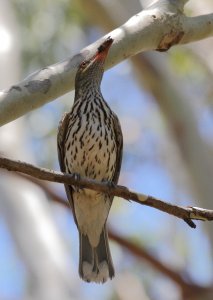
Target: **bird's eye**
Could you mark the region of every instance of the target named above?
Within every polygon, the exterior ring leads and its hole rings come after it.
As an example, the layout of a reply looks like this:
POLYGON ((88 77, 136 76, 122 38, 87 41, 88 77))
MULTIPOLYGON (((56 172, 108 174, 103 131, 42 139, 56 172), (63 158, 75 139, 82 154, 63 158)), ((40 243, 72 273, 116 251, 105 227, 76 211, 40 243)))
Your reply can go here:
POLYGON ((86 60, 85 62, 84 60, 81 64, 81 67, 85 67, 87 64, 86 60))

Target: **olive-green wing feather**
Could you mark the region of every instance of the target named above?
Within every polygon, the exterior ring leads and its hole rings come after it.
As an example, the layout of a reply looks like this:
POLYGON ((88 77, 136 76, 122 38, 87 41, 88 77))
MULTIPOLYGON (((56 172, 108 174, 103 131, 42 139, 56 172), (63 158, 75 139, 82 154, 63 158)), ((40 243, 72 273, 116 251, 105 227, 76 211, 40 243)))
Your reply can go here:
POLYGON ((114 129, 116 141, 117 148, 116 159, 116 163, 115 172, 112 181, 116 184, 117 184, 120 173, 121 165, 122 161, 123 149, 123 137, 121 128, 120 123, 118 117, 114 114, 113 114, 114 116, 113 121, 114 125, 114 129))
MULTIPOLYGON (((65 149, 65 143, 66 135, 68 127, 69 121, 69 113, 65 113, 62 118, 59 124, 58 129, 57 139, 58 151, 58 156, 60 168, 62 172, 66 172, 65 163, 64 165, 65 149)), ((74 218, 75 218, 74 208, 73 204, 72 193, 73 191, 72 186, 71 186, 64 184, 68 200, 73 212, 74 218)))
POLYGON ((58 152, 58 156, 60 168, 62 172, 65 172, 64 158, 65 154, 64 155, 65 145, 65 141, 68 124, 69 118, 69 114, 67 113, 65 113, 60 121, 58 128, 57 138, 58 152))

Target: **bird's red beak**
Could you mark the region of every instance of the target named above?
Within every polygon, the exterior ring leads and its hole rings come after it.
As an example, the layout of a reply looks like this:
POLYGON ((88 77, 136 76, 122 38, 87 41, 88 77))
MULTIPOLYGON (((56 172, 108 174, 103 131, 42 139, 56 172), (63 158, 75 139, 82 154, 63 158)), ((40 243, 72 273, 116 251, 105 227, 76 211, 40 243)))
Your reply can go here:
POLYGON ((110 37, 108 37, 98 48, 97 52, 94 57, 94 60, 100 60, 104 61, 105 60, 108 53, 109 49, 112 44, 114 40, 110 37))

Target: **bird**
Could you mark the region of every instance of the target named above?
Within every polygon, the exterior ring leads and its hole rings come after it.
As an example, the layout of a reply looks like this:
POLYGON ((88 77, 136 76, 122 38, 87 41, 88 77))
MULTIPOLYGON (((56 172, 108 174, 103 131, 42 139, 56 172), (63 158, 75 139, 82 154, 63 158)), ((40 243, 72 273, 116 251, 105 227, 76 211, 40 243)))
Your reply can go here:
MULTIPOLYGON (((102 95, 100 87, 104 71, 104 64, 110 48, 113 42, 113 38, 109 37, 100 44, 94 55, 90 58, 81 62, 77 70, 75 80, 75 94, 73 106, 69 112, 65 113, 59 124, 57 138, 59 163, 62 172, 67 173, 73 173, 79 176, 97 180, 103 182, 108 182, 109 185, 115 185, 118 181, 121 167, 123 147, 123 137, 120 123, 118 118, 104 99, 102 95)), ((76 225, 79 232, 79 276, 86 282, 104 283, 109 279, 113 278, 115 274, 109 246, 106 223, 113 199, 112 195, 106 194, 96 191, 65 184, 65 188, 68 200, 72 209, 76 225)))

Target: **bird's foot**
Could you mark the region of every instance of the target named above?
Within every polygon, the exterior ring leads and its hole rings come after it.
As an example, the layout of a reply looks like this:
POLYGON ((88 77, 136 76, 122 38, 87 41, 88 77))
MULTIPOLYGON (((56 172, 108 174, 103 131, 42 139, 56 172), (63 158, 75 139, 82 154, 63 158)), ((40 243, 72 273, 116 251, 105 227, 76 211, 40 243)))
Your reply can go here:
POLYGON ((108 181, 107 184, 110 189, 114 189, 116 186, 116 184, 114 182, 110 181, 108 181))
POLYGON ((116 186, 116 184, 112 181, 106 180, 101 181, 106 184, 109 190, 108 196, 109 195, 110 196, 111 195, 110 191, 114 190, 116 186))
MULTIPOLYGON (((73 173, 73 177, 76 182, 79 182, 81 178, 80 174, 78 173, 73 173)), ((75 184, 74 189, 76 192, 81 192, 79 191, 83 190, 83 187, 79 186, 81 185, 76 186, 75 184)))

